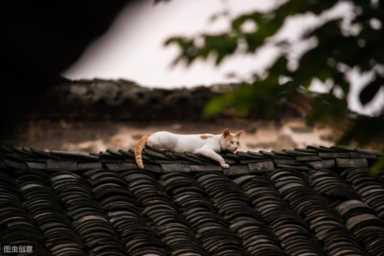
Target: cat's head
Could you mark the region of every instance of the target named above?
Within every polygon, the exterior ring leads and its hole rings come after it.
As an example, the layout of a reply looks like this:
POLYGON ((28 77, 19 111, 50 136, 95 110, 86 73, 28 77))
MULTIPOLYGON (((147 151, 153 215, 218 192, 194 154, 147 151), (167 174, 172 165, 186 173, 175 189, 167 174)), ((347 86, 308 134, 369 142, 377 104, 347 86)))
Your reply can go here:
POLYGON ((227 150, 232 152, 236 154, 239 149, 240 145, 240 141, 239 140, 242 133, 242 131, 236 132, 235 133, 230 131, 227 127, 222 133, 222 135, 220 139, 220 143, 223 150, 227 150))

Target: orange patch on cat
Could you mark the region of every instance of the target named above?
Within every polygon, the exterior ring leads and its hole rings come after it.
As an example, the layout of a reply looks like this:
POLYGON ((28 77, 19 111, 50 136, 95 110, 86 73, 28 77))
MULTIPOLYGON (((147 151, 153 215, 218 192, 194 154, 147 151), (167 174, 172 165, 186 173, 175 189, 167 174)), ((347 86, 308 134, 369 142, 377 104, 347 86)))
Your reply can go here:
POLYGON ((203 134, 205 135, 200 135, 200 138, 204 140, 210 138, 211 136, 212 135, 207 135, 203 134))

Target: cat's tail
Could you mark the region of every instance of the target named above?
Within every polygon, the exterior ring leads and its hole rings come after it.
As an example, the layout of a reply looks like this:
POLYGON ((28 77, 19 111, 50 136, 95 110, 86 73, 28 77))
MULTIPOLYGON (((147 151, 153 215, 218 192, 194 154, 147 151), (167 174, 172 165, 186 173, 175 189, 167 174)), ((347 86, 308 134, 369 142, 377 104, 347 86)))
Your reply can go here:
POLYGON ((135 159, 137 166, 141 169, 145 168, 144 167, 144 164, 142 158, 142 152, 147 142, 149 135, 144 135, 139 139, 135 145, 134 151, 135 155, 135 159))

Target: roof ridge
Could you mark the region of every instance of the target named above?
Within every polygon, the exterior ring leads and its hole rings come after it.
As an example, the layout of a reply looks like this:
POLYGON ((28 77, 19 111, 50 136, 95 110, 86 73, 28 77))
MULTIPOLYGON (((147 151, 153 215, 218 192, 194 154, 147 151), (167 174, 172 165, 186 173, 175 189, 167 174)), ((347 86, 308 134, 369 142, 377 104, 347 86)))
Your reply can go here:
MULTIPOLYGON (((242 152, 236 155, 229 152, 223 152, 222 155, 230 165, 229 169, 223 169, 213 161, 202 156, 186 153, 176 153, 168 151, 159 151, 152 149, 145 149, 143 153, 143 158, 146 164, 146 170, 157 172, 165 172, 180 171, 184 172, 211 171, 224 171, 226 175, 246 174, 270 171, 279 168, 293 168, 304 171, 310 169, 319 169, 339 167, 343 168, 348 167, 368 167, 374 163, 380 154, 368 151, 336 147, 320 147, 310 146, 303 149, 284 150, 279 152, 251 151, 242 152)), ((89 153, 68 151, 52 150, 37 150, 30 148, 0 147, 0 159, 3 165, 10 167, 29 169, 36 169, 59 170, 63 169, 77 171, 104 165, 113 169, 119 169, 127 167, 135 168, 134 154, 132 150, 113 150, 109 149, 105 151, 97 153, 89 153)))

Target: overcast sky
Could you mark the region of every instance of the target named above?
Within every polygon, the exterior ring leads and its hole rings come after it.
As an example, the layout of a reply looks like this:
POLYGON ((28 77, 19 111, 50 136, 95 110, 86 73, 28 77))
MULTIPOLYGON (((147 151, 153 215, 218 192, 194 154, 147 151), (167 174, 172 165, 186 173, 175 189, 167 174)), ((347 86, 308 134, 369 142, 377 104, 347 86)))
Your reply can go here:
MULTIPOLYGON (((188 87, 229 81, 224 74, 234 71, 240 74, 247 74, 252 71, 262 72, 274 59, 277 55, 277 51, 272 47, 268 47, 252 56, 236 55, 227 60, 219 67, 215 67, 210 63, 199 61, 187 69, 181 65, 171 68, 170 65, 177 53, 177 49, 173 47, 164 48, 162 44, 166 38, 175 35, 193 35, 199 32, 225 30, 227 25, 224 19, 213 23, 208 22, 210 15, 228 8, 233 16, 251 9, 267 10, 283 0, 258 1, 252 0, 179 0, 163 4, 153 5, 153 0, 144 0, 134 6, 123 10, 107 33, 97 41, 91 45, 77 63, 63 74, 67 77, 73 79, 96 78, 115 79, 120 78, 133 80, 145 86, 170 88, 184 86, 188 87)), ((369 113, 378 108, 380 101, 384 101, 384 93, 378 98, 365 111, 356 100, 356 96, 360 90, 358 85, 367 77, 361 78, 356 75, 351 75, 355 85, 350 96, 350 107, 354 110, 369 113)), ((313 16, 309 15, 299 20, 290 22, 279 35, 294 40, 302 29, 302 24, 310 25, 317 23, 313 16)), ((347 13, 348 6, 343 6, 334 13, 347 13)))
POLYGON ((273 50, 263 51, 258 58, 253 57, 235 56, 218 68, 209 63, 199 62, 188 68, 181 66, 169 67, 178 50, 174 47, 164 47, 163 42, 169 37, 175 35, 193 35, 199 32, 224 30, 227 24, 223 19, 213 23, 208 22, 211 15, 228 7, 234 15, 251 9, 267 9, 272 7, 276 1, 234 0, 230 1, 214 0, 178 0, 163 4, 153 5, 153 0, 144 0, 134 8, 128 8, 122 12, 109 32, 91 46, 80 60, 64 74, 70 78, 120 78, 131 79, 148 86, 166 87, 183 86, 191 86, 199 84, 208 84, 225 81, 225 73, 235 70, 245 73, 249 71, 260 69, 273 59, 273 50))

